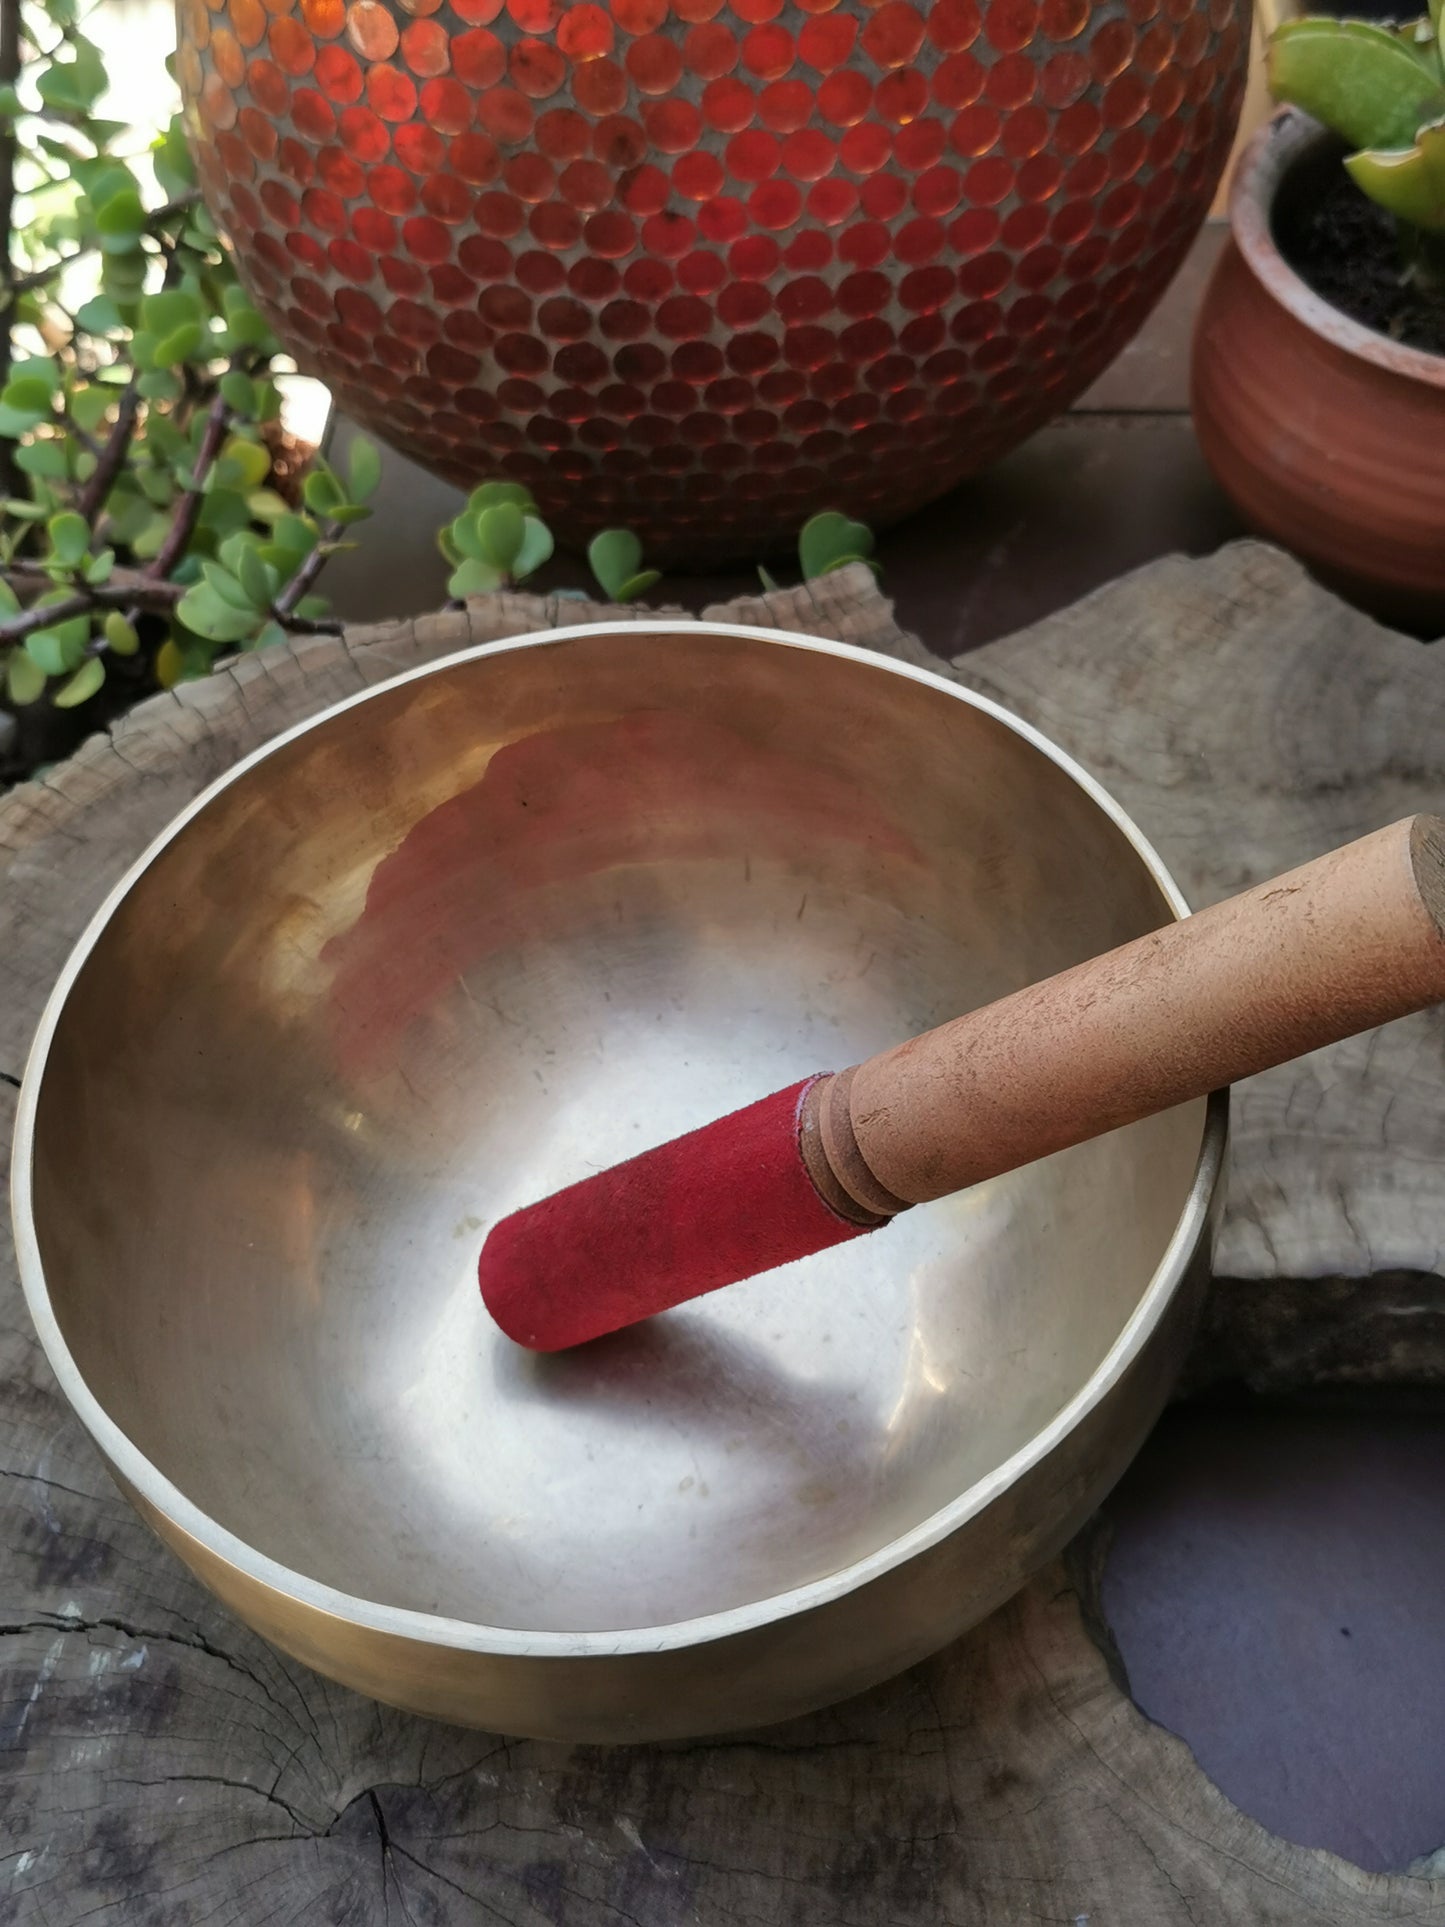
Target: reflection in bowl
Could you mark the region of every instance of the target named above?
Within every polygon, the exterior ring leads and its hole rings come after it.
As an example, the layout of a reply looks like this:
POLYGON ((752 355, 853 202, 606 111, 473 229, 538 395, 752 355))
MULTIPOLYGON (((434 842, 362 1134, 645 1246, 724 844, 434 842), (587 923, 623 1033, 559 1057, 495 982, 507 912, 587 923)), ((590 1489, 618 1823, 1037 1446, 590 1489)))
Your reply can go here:
POLYGON ((1159 867, 1111 805, 1039 740, 952 685, 840 647, 739 629, 587 628, 472 652, 356 698, 251 759, 194 806, 99 916, 52 1001, 23 1098, 16 1214, 28 1297, 64 1387, 142 1512, 237 1611, 289 1651, 380 1698, 503 1730, 600 1736, 709 1730, 783 1716, 866 1684, 934 1648, 1007 1595, 1074 1527, 1125 1463, 1163 1396, 1182 1336, 1221 1151, 1222 1118, 1192 1104, 906 1216, 882 1231, 557 1359, 524 1354, 491 1327, 474 1285, 484 1229, 513 1208, 812 1071, 835 1067, 1159 924, 1174 908, 1159 867))

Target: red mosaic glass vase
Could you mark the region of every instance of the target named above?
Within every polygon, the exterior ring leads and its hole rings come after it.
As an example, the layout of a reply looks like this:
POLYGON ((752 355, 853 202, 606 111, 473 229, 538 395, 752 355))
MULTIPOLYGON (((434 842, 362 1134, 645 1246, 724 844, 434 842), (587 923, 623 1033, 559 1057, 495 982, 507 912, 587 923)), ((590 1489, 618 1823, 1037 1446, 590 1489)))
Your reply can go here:
POLYGON ((560 536, 575 541, 610 523, 633 526, 659 560, 708 562, 763 553, 824 506, 882 525, 987 466, 1069 404, 1133 334, 1191 245, 1227 157, 1243 91, 1248 0, 576 0, 180 0, 179 70, 200 177, 253 297, 302 367, 324 379, 348 414, 430 469, 463 485, 499 476, 526 481, 560 536))

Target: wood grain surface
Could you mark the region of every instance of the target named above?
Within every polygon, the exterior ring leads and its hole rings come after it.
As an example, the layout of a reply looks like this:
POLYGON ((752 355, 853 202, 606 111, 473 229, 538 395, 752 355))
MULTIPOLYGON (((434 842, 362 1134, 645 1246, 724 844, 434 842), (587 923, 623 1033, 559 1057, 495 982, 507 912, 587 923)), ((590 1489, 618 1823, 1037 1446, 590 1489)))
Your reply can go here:
MULTIPOLYGON (((300 1924, 537 1927, 1023 1927, 1243 1927, 1445 1922, 1445 1879, 1373 1875, 1274 1838, 1227 1803, 1178 1742, 1133 1708, 1097 1619, 1098 1530, 971 1636, 902 1679, 804 1723, 725 1741, 606 1750, 507 1741, 428 1723, 367 1702, 279 1657, 211 1601, 122 1502, 57 1392, 30 1329, 8 1252, 0 1274, 0 1920, 30 1927, 254 1927, 300 1924)), ((866 570, 710 614, 843 636, 952 673, 1038 722, 1091 768, 1139 819, 1196 903, 1215 899, 1441 798, 1445 750, 1445 656, 1381 631, 1310 584, 1292 562, 1254 544, 1200 562, 1164 561, 952 669, 899 632, 866 570)), ((1324 1052, 1243 1086, 1235 1108, 1235 1164, 1215 1295, 1191 1372, 1196 1384, 1241 1379, 1262 1390, 1439 1382, 1445 1373, 1442 1283, 1445 1021, 1437 1012, 1324 1052)), ((240 755, 327 703, 469 642, 595 616, 588 606, 515 597, 450 616, 296 644, 155 701, 0 806, 0 1097, 7 1126, 30 1032, 65 953, 111 882, 178 808, 240 755)))

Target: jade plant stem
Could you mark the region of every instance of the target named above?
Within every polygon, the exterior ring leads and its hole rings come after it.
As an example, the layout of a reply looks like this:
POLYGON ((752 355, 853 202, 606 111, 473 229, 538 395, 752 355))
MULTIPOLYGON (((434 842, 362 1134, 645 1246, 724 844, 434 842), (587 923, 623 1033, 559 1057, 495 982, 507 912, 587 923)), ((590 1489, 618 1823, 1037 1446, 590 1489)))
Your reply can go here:
MULTIPOLYGON (((15 189, 16 133, 12 122, 0 118, 0 389, 8 381, 12 358, 11 332, 16 291, 12 248, 15 189)), ((14 86, 19 78, 21 63, 21 0, 0 0, 0 86, 14 86)), ((17 478, 12 441, 0 441, 0 487, 7 498, 15 492, 17 478)))

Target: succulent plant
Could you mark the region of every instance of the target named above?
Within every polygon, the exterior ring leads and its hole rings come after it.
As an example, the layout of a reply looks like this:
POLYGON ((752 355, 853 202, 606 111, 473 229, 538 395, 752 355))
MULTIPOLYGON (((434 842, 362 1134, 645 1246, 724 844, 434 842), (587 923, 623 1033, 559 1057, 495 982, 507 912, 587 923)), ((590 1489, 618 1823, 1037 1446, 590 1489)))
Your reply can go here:
POLYGON ((600 532, 589 545, 588 560, 594 576, 605 595, 613 602, 626 603, 640 598, 660 580, 660 571, 642 568, 642 544, 634 532, 624 529, 610 529, 600 532))
POLYGON ((376 449, 358 441, 345 480, 318 459, 301 475, 306 453, 281 430, 277 343, 236 280, 229 253, 200 200, 179 118, 154 142, 99 112, 110 82, 101 52, 83 29, 76 0, 0 0, 0 700, 12 710, 77 708, 111 687, 86 717, 96 721, 151 689, 207 672, 217 658, 273 641, 290 631, 336 626, 316 590, 317 577, 381 478, 376 449))
POLYGON ((1276 99, 1302 108, 1344 139, 1353 150, 1343 163, 1363 192, 1398 219, 1409 273, 1415 279, 1445 285, 1445 183, 1445 0, 1431 0, 1429 15, 1401 26, 1309 16, 1284 22, 1271 36, 1267 80, 1276 99))
MULTIPOLYGON (((865 524, 854 521, 837 510, 818 512, 804 524, 798 539, 799 564, 804 580, 813 580, 855 562, 865 562, 877 575, 879 565, 871 560, 876 538, 865 524)), ((758 573, 765 590, 774 591, 780 586, 767 569, 759 564, 758 573)))
POLYGON ((453 569, 448 584, 449 595, 458 600, 516 586, 545 563, 553 554, 553 536, 538 516, 530 491, 522 484, 489 482, 473 490, 463 511, 438 533, 438 547, 453 569))

